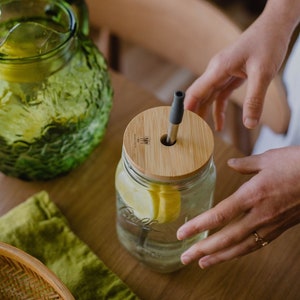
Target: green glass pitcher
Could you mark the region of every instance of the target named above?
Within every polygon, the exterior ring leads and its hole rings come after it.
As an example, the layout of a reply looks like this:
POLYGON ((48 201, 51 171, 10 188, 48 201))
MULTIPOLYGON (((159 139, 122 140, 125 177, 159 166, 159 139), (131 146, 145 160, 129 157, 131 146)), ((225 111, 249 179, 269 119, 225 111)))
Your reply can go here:
POLYGON ((12 176, 28 180, 46 180, 70 171, 84 161, 95 147, 99 144, 105 133, 112 105, 112 98, 113 92, 105 59, 87 35, 87 17, 85 13, 81 15, 74 9, 76 1, 48 0, 11 0, 1 1, 0 10, 0 172, 12 176), (82 19, 79 23, 78 16, 82 19))

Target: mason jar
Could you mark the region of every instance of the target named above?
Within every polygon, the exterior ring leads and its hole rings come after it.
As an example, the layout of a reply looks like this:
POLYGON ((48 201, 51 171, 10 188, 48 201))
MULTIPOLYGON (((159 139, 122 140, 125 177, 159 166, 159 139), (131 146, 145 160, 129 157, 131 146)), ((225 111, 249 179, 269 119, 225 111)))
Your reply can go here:
POLYGON ((117 224, 116 223, 118 237, 122 245, 135 257, 144 264, 154 270, 163 273, 175 271, 183 266, 180 260, 181 254, 193 244, 207 236, 208 232, 203 232, 189 239, 182 241, 177 240, 176 233, 179 227, 189 220, 212 207, 215 186, 216 172, 213 157, 213 148, 214 144, 212 132, 204 120, 197 115, 189 111, 184 112, 183 121, 180 125, 177 139, 175 144, 167 147, 162 141, 168 125, 168 115, 170 111, 170 107, 158 107, 147 110, 136 116, 128 125, 124 133, 122 155, 117 167, 115 179, 116 192, 117 224))

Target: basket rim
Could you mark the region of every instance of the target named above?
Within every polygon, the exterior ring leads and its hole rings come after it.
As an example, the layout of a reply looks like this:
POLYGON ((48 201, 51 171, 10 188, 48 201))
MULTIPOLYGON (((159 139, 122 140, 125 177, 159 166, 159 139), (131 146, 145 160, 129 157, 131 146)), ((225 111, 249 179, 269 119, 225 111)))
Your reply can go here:
POLYGON ((50 285, 54 288, 56 292, 60 294, 63 299, 68 300, 75 300, 71 293, 62 281, 47 267, 39 260, 22 250, 16 247, 6 243, 0 241, 0 255, 16 261, 24 265, 29 269, 30 269, 37 274, 42 278, 50 285))

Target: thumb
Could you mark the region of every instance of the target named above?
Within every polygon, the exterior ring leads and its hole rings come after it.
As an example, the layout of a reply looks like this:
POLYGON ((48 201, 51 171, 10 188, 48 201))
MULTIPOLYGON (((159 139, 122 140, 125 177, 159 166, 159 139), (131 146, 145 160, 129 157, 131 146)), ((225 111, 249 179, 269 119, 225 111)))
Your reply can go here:
POLYGON ((227 163, 228 163, 229 167, 243 174, 251 174, 259 172, 261 169, 261 155, 253 155, 249 156, 240 158, 235 158, 229 159, 227 163))

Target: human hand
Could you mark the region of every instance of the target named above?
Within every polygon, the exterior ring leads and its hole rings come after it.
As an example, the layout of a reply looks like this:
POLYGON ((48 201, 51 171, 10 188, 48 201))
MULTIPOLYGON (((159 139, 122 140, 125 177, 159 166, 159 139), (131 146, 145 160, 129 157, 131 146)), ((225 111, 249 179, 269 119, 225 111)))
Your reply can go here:
POLYGON ((216 130, 221 130, 224 125, 226 108, 228 99, 234 90, 247 81, 247 87, 243 107, 243 119, 244 125, 248 128, 254 128, 258 124, 263 108, 264 99, 269 85, 281 66, 287 51, 291 32, 289 27, 285 28, 280 22, 274 22, 274 16, 266 11, 244 32, 236 42, 213 57, 203 75, 196 80, 188 89, 186 93, 185 104, 185 108, 193 111, 204 117, 208 112, 210 105, 213 104, 213 116, 216 130))
POLYGON ((286 230, 300 222, 300 187, 299 183, 300 169, 300 146, 267 151, 263 154, 229 160, 228 165, 239 172, 246 174, 255 174, 249 181, 244 184, 233 194, 209 210, 196 217, 185 224, 178 230, 177 235, 178 239, 182 240, 204 231, 220 228, 217 232, 198 242, 181 255, 182 264, 187 264, 197 259, 200 267, 204 268, 245 255, 262 247, 264 242, 269 243, 286 230), (256 242, 254 234, 255 232, 263 239, 256 242))

